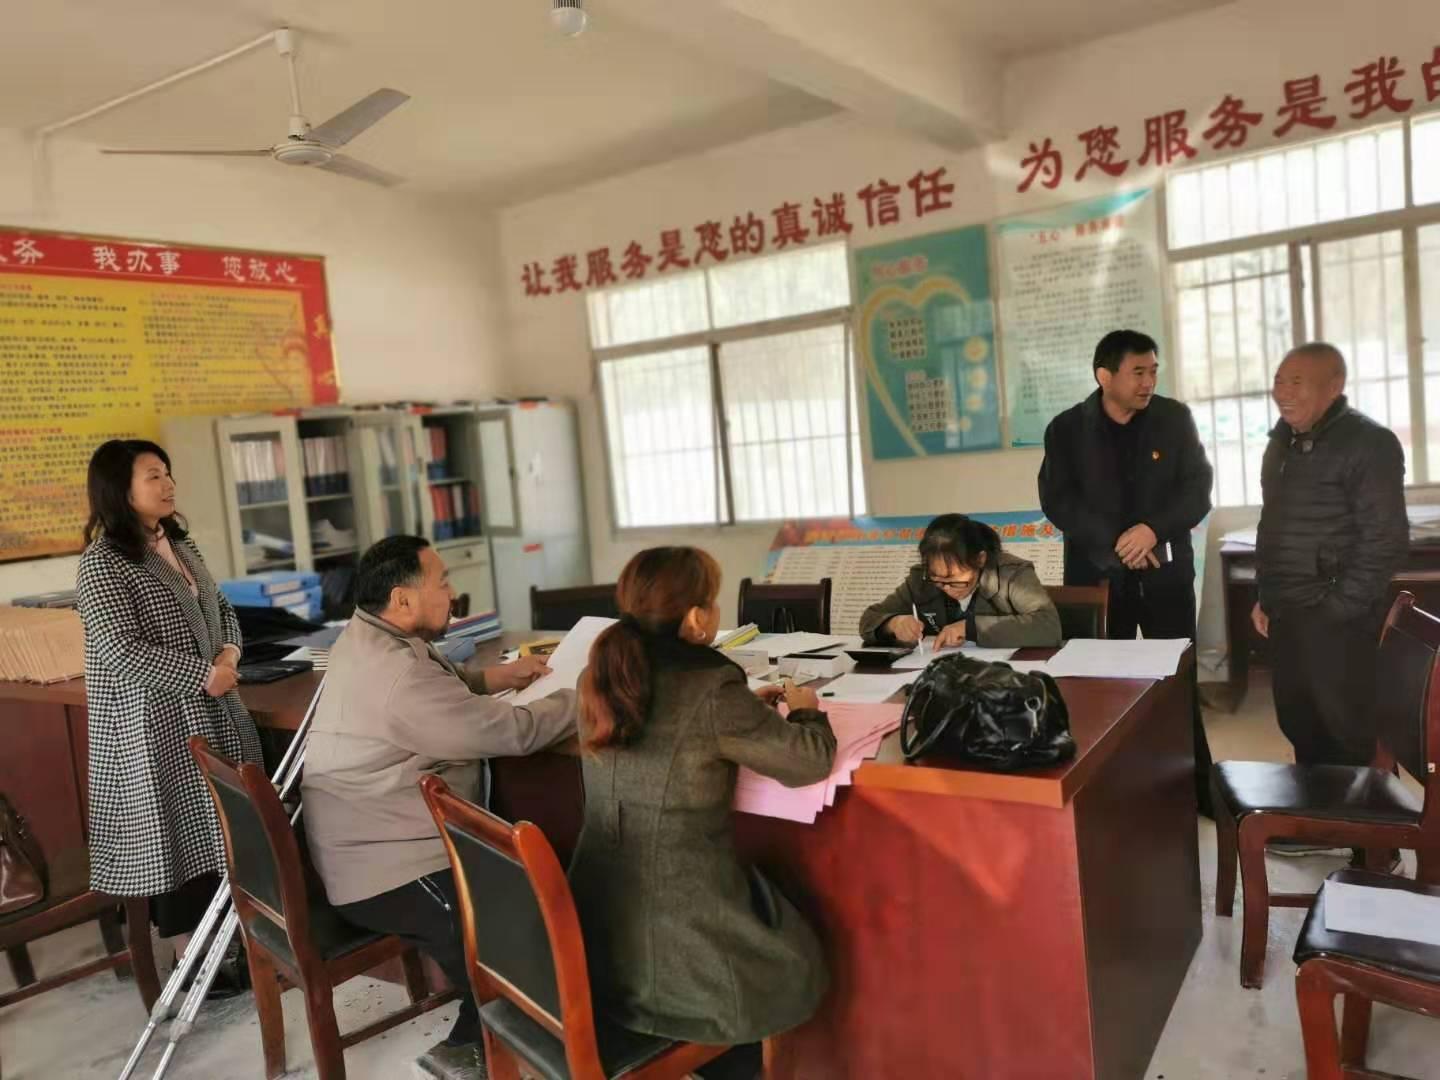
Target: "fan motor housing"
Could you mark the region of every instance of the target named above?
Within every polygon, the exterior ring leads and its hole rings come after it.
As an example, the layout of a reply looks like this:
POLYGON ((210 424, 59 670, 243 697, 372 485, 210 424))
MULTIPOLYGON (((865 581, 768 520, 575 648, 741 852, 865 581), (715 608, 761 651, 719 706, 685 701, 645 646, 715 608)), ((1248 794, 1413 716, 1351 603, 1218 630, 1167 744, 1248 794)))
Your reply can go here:
POLYGON ((322 165, 327 163, 334 157, 335 151, 329 147, 314 141, 299 139, 292 139, 273 148, 272 152, 275 160, 288 165, 322 165))

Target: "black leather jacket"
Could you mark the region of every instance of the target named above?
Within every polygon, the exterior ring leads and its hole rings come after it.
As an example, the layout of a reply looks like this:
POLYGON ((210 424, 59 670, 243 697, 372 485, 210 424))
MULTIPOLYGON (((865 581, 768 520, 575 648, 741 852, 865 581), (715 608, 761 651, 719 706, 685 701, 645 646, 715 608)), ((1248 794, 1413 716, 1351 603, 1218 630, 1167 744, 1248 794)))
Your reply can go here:
POLYGON ((1257 537, 1258 583, 1262 608, 1271 616, 1308 608, 1336 620, 1373 619, 1383 614, 1390 579, 1402 566, 1408 553, 1409 533, 1403 490, 1405 470, 1403 449, 1394 433, 1351 408, 1342 395, 1310 432, 1297 435, 1283 419, 1272 430, 1262 465, 1263 510, 1257 537))

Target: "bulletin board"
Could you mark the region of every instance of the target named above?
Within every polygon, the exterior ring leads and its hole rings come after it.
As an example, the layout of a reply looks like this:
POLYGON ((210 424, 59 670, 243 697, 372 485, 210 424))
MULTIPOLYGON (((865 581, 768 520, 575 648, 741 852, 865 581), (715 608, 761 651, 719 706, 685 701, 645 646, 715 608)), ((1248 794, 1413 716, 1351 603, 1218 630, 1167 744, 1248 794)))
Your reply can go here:
POLYGON ((874 458, 883 460, 998 448, 1001 442, 999 386, 994 341, 986 227, 974 226, 863 249, 855 253, 857 340, 868 405, 870 441, 874 458))
MULTIPOLYGON (((917 546, 933 515, 908 517, 866 517, 851 519, 793 521, 782 524, 773 541, 767 565, 767 580, 773 583, 812 583, 827 577, 832 578, 831 629, 835 634, 856 635, 863 610, 889 595, 906 577, 910 569, 919 562, 917 546)), ((1058 585, 1063 581, 1063 535, 1038 510, 969 514, 996 529, 1006 550, 1033 563, 1043 584, 1058 585)))
POLYGON ((1045 429, 1053 417, 1095 391, 1093 357, 1096 344, 1107 332, 1124 327, 1150 334, 1160 345, 1162 393, 1170 393, 1172 361, 1165 342, 1162 262, 1156 196, 1151 188, 1020 215, 994 225, 1000 268, 1001 352, 1004 360, 1011 447, 1043 447, 1045 429))
POLYGON ((318 257, 167 244, 0 228, 0 561, 79 551, 86 512, 85 473, 92 450, 109 437, 160 439, 162 417, 287 409, 337 402, 339 397, 323 258, 318 257))

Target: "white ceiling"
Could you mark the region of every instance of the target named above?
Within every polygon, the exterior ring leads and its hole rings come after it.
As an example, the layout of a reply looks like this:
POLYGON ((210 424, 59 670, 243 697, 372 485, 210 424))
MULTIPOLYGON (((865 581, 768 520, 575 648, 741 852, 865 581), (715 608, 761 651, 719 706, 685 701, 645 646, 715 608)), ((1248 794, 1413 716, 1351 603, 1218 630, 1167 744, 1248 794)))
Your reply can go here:
MULTIPOLYGON (((546 0, 196 0, 34 0, 6 10, 6 32, 0 39, 0 127, 32 128, 60 119, 287 24, 300 30, 299 74, 306 113, 315 124, 374 89, 391 85, 414 99, 350 145, 352 155, 405 177, 421 192, 466 193, 499 202, 518 201, 825 115, 838 106, 787 85, 785 70, 761 71, 762 64, 625 19, 626 0, 589 0, 591 28, 578 39, 564 39, 549 27, 546 0)), ((285 135, 290 103, 282 59, 269 47, 84 123, 69 134, 116 147, 261 148, 285 135)), ((945 20, 948 32, 979 38, 1010 59, 1218 4, 1217 0, 887 0, 870 5, 879 42, 886 22, 900 7, 945 20)), ((228 162, 235 169, 274 168, 268 161, 228 162)), ((724 5, 728 0, 669 0, 674 4, 724 5)))

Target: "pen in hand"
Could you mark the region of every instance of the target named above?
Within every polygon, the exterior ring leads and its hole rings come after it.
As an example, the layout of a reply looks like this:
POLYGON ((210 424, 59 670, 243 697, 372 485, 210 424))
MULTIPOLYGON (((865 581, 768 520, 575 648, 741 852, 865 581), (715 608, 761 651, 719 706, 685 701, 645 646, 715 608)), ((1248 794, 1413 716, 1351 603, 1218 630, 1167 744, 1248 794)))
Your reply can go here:
POLYGON ((923 621, 920 618, 918 611, 918 605, 912 603, 912 613, 917 623, 921 624, 921 631, 917 646, 919 652, 924 654, 924 645, 925 629, 923 621))

